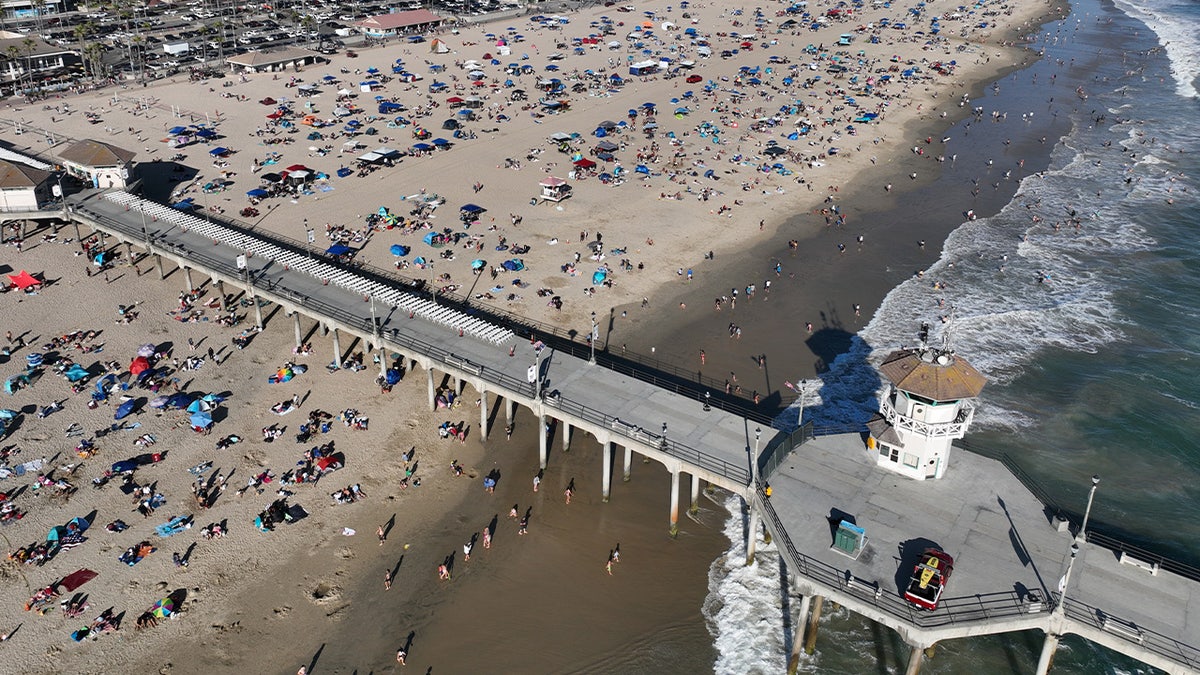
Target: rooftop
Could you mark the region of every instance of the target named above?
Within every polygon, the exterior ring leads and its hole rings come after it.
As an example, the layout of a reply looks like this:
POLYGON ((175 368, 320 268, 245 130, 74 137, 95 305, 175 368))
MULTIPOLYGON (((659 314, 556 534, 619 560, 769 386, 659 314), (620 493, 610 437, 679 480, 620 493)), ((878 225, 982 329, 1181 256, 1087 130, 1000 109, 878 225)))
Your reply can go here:
POLYGON ((49 172, 22 164, 15 163, 0 159, 0 189, 32 188, 44 182, 51 174, 49 172))
POLYGON ((425 9, 415 10, 377 15, 369 17, 355 24, 361 27, 379 29, 396 29, 433 23, 440 23, 443 18, 425 9))
POLYGON ((986 378, 965 360, 946 351, 901 349, 887 356, 879 368, 880 372, 899 389, 936 401, 951 401, 977 397, 986 383, 986 378))
POLYGON ((71 145, 58 155, 62 160, 83 166, 94 167, 100 167, 119 166, 131 162, 136 153, 100 141, 85 139, 71 145))

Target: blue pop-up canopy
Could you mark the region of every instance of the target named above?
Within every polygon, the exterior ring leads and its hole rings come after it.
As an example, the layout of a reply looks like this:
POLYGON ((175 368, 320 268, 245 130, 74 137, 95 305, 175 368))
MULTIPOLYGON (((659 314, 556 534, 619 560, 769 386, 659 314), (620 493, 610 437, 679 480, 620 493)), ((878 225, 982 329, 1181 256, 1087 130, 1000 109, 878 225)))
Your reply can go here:
POLYGON ((224 147, 218 147, 210 150, 210 156, 223 156, 229 154, 230 151, 224 147))
POLYGON ((326 253, 335 256, 341 256, 353 252, 350 247, 340 244, 335 244, 327 249, 326 253))

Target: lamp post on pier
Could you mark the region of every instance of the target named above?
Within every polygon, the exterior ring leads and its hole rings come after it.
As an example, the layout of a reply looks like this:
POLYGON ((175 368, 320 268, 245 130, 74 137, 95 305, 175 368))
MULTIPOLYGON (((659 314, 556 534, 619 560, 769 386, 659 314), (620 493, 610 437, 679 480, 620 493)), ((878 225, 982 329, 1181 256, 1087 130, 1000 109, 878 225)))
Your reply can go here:
POLYGON ((1100 479, 1099 475, 1092 475, 1092 486, 1090 490, 1083 520, 1079 531, 1074 541, 1086 543, 1086 530, 1093 504, 1094 498, 1100 479))
POLYGON ((591 311, 591 330, 589 338, 590 354, 589 363, 594 365, 596 363, 595 354, 595 344, 598 333, 598 325, 596 321, 596 311, 591 311))
POLYGON ((751 461, 751 475, 752 485, 756 487, 758 480, 758 461, 760 441, 762 432, 761 427, 756 427, 755 432, 755 439, 754 452, 751 461))
POLYGON ((1065 571, 1058 583, 1058 600, 1053 609, 1051 627, 1048 631, 1039 659, 1036 671, 1037 675, 1044 675, 1048 672, 1058 645, 1062 624, 1065 619, 1067 595, 1072 571, 1081 549, 1081 543, 1086 543, 1086 529, 1096 492, 1100 479, 1098 475, 1093 475, 1084 517, 1079 530, 1073 538, 1065 571))

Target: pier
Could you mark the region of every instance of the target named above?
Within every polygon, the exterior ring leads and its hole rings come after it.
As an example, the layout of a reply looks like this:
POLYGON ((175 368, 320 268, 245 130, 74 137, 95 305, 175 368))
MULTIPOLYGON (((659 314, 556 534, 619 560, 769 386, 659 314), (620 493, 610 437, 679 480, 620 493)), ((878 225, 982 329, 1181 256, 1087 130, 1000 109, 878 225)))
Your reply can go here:
POLYGON ((739 494, 749 507, 751 553, 760 521, 778 544, 793 589, 803 595, 792 662, 815 645, 820 611, 827 600, 892 629, 913 649, 907 672, 915 674, 939 641, 1033 629, 1047 635, 1037 672, 1049 672, 1060 636, 1075 634, 1171 673, 1200 673, 1200 570, 1152 557, 1101 537, 1092 537, 1056 515, 1005 462, 958 450, 943 479, 919 482, 878 469, 860 434, 815 435, 810 427, 787 433, 689 390, 664 389, 650 376, 632 376, 565 352, 472 313, 438 304, 436 297, 383 280, 323 255, 286 247, 241 228, 174 210, 121 191, 89 191, 71 197, 56 217, 98 232, 130 250, 136 247, 154 259, 160 279, 168 276, 167 264, 181 269, 185 287, 194 288, 193 272, 211 281, 222 297, 242 292, 251 299, 257 324, 279 312, 292 318, 299 347, 306 330, 320 329, 330 336, 332 362, 343 362, 343 340, 359 341, 379 356, 380 372, 394 366, 410 377, 423 369, 431 408, 440 382, 459 392, 469 384, 481 398, 479 430, 485 440, 501 414, 511 424, 517 404, 531 410, 540 426, 540 465, 587 434, 602 446, 602 498, 613 499, 612 477, 632 478, 634 453, 665 465, 671 476, 666 512, 669 532, 677 530, 683 476, 690 477, 689 504, 694 507, 705 483, 739 494), (936 612, 921 611, 900 598, 916 556, 926 544, 936 544, 956 557, 955 570, 936 612), (852 558, 834 546, 834 528, 844 519, 866 530, 867 545, 852 558), (264 302, 276 306, 264 318, 264 302))

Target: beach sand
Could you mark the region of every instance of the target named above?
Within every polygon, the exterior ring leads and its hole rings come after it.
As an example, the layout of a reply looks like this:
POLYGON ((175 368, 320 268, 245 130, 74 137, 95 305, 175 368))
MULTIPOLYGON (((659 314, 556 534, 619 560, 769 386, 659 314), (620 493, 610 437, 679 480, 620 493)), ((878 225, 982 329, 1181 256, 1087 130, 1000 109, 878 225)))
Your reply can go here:
MULTIPOLYGON (((290 356, 291 330, 277 314, 247 350, 195 372, 191 391, 232 391, 227 414, 211 437, 175 427, 175 417, 143 414, 140 432, 155 433, 170 451, 168 461, 139 470, 139 480, 156 480, 169 503, 144 522, 112 484, 96 492, 86 484, 102 467, 135 453, 132 431, 108 436, 74 481, 83 486, 67 505, 18 497, 30 515, 3 532, 12 547, 40 539, 51 526, 97 509, 96 528, 84 546, 63 553, 42 569, 7 564, 0 628, 22 625, 5 649, 23 654, 22 672, 230 672, 251 666, 279 673, 313 662, 330 671, 385 670, 412 633, 409 664, 451 671, 511 667, 539 672, 712 666, 711 644, 698 609, 706 592, 707 567, 723 547, 724 510, 703 496, 697 521, 683 520, 679 540, 666 537, 668 489, 665 471, 635 459, 633 482, 615 484, 612 503, 600 505, 598 448, 577 438, 570 453, 554 452, 542 492, 534 500, 529 481, 536 466, 536 422, 519 413, 511 441, 503 440, 502 422, 485 445, 473 433, 465 446, 435 438, 434 426, 445 419, 476 424, 468 389, 463 409, 436 413, 424 410, 424 383, 407 377, 390 395, 378 395, 371 372, 327 374, 321 367, 331 347, 317 335, 316 354, 305 360, 315 368, 287 385, 266 385, 266 376, 290 356), (273 495, 222 496, 190 531, 155 543, 161 548, 132 568, 116 561, 126 547, 152 536, 149 524, 198 510, 189 503, 187 468, 209 458, 235 488, 254 472, 291 468, 307 445, 261 442, 257 429, 277 420, 267 409, 276 400, 311 391, 303 410, 354 408, 371 417, 371 430, 359 433, 336 425, 329 437, 347 454, 347 467, 293 497, 310 518, 260 534, 250 524, 273 495), (66 637, 80 622, 22 612, 16 599, 83 566, 102 575, 82 589, 90 598, 89 618, 110 605, 125 613, 125 627, 78 646, 66 637), (187 607, 178 620, 135 633, 132 618, 170 590, 188 589, 187 607), (462 563, 461 543, 499 514, 495 545, 462 563), (401 453, 414 445, 424 484, 400 492, 401 453), (331 506, 332 489, 360 481, 369 498, 361 503, 331 506), (534 506, 529 536, 517 538, 507 509, 534 506), (204 542, 196 528, 227 518, 230 537, 204 542), (454 579, 438 583, 434 570, 443 557, 457 551, 454 579), (242 433, 248 441, 218 454, 211 445, 226 433, 242 433), (186 571, 172 567, 170 553, 198 543, 186 571), (496 495, 483 495, 481 477, 496 467, 503 473, 496 495), (608 578, 603 565, 608 549, 622 543, 622 561, 608 578), (103 532, 103 524, 120 516, 133 526, 121 535, 103 532), (373 536, 395 514, 395 523, 383 548, 373 536), (561 487, 573 477, 579 489, 569 507, 561 487), (448 465, 458 459, 474 478, 454 478, 448 465), (396 575, 393 590, 382 587, 386 568, 396 575)), ((716 205, 743 198, 729 218, 707 213, 715 206, 695 199, 659 200, 666 178, 605 189, 589 178, 561 205, 529 208, 526 201, 551 160, 564 164, 544 138, 555 131, 588 131, 646 100, 667 104, 678 80, 637 82, 610 99, 573 96, 573 111, 557 117, 516 117, 496 136, 280 204, 259 225, 303 239, 303 219, 352 225, 382 204, 401 212, 400 196, 425 188, 448 197, 438 219, 454 221, 459 203, 480 202, 498 217, 483 249, 493 256, 498 236, 532 246, 523 275, 534 286, 555 287, 567 304, 559 317, 531 293, 511 310, 578 329, 590 311, 613 318, 601 343, 611 349, 619 342, 654 347, 656 355, 684 364, 707 341, 692 313, 711 314, 712 291, 761 267, 763 251, 798 237, 805 292, 793 294, 792 317, 844 314, 854 301, 870 312, 893 282, 889 275, 846 275, 813 212, 836 185, 838 197, 856 194, 853 214, 886 208, 900 190, 870 201, 856 197, 896 175, 907 176, 910 147, 947 112, 946 124, 964 114, 957 97, 1029 57, 1020 50, 996 45, 1000 29, 973 31, 970 44, 991 56, 962 55, 954 77, 911 85, 890 102, 882 123, 838 141, 846 151, 803 173, 813 193, 793 177, 755 175, 752 167, 728 165, 716 205), (604 233, 604 249, 627 247, 634 262, 645 260, 645 271, 617 274, 615 287, 584 296, 592 269, 576 278, 558 273, 578 246, 579 229, 604 233), (493 168, 533 147, 547 149, 521 170, 493 168), (694 267, 698 301, 683 293, 677 267, 694 267), (744 194, 735 186, 744 175, 766 181, 744 194), (525 217, 518 229, 506 222, 508 212, 525 217)), ((47 337, 80 328, 104 328, 102 358, 124 363, 141 343, 169 341, 185 352, 186 338, 209 338, 227 351, 231 330, 164 317, 184 283, 178 273, 157 284, 153 273, 136 280, 123 267, 111 282, 82 276, 86 263, 61 244, 28 245, 7 264, 62 279, 34 298, 1 297, 7 324, 47 337), (116 305, 142 300, 142 317, 130 325, 112 325, 116 305)), ((251 81, 205 94, 206 85, 178 83, 118 92, 125 99, 108 109, 112 91, 71 98, 74 109, 105 108, 103 125, 87 126, 79 113, 56 118, 53 129, 74 138, 97 137, 141 152, 177 121, 160 107, 132 116, 132 95, 152 96, 161 105, 222 109, 228 145, 236 149, 232 190, 220 198, 229 216, 257 184, 249 159, 279 147, 257 148, 249 137, 267 109, 255 101, 270 94, 278 99, 287 77, 251 76, 251 81), (100 130, 142 128, 144 141, 100 130), (217 93, 245 93, 251 100, 240 104, 217 93)), ((82 393, 68 400, 66 410, 39 421, 30 413, 5 443, 23 447, 20 460, 62 452, 53 464, 69 462, 74 441, 62 438, 61 427, 78 420, 86 429, 111 422, 111 408, 85 410, 82 393)), ((399 55, 411 62, 436 56, 389 47, 307 70, 311 79, 343 65, 384 67, 399 55)), ((802 44, 830 43, 869 15, 818 33, 781 37, 773 52, 799 61, 802 44)), ((926 235, 909 222, 893 228, 894 241, 872 231, 863 255, 925 237, 934 250, 946 224, 926 235)), ((422 253, 419 234, 376 233, 361 255, 377 266, 390 264, 387 247, 402 241, 422 253)), ((749 327, 779 320, 780 330, 801 336, 803 318, 790 317, 764 303, 740 321, 749 327)), ((49 376, 12 400, 26 407, 67 396, 65 384, 49 376)), ((867 46, 871 57, 924 57, 919 41, 867 46)), ((296 162, 331 171, 329 158, 307 158, 307 142, 286 146, 282 167, 296 162)), ((467 270, 472 253, 425 271, 431 281, 437 273, 472 282, 467 270)), ((701 60, 704 77, 733 76, 745 60, 701 60)), ((694 7, 700 30, 722 31, 719 7, 694 7)), ((1047 6, 1018 7, 995 21, 1025 26, 1047 6)), ((659 116, 678 135, 715 115, 659 116)), ((37 105, 4 115, 28 128, 48 121, 37 105)), ((709 349, 714 368, 749 358, 739 350, 709 349)), ((567 59, 564 68, 602 67, 607 51, 567 59)), ((205 147, 187 151, 203 179, 213 178, 205 147)), ((756 151, 771 134, 739 132, 744 155, 756 151)), ((479 58, 466 30, 449 58, 479 58)), ((2 366, 5 377, 19 369, 24 350, 2 366)), ((552 38, 531 32, 543 58, 552 38)), ((605 12, 590 10, 575 18, 570 29, 605 12)), ((708 147, 684 147, 714 165, 708 147)), ((0 135, 20 148, 33 136, 0 135)), ((860 258, 859 270, 879 265, 879 258, 860 258)))

